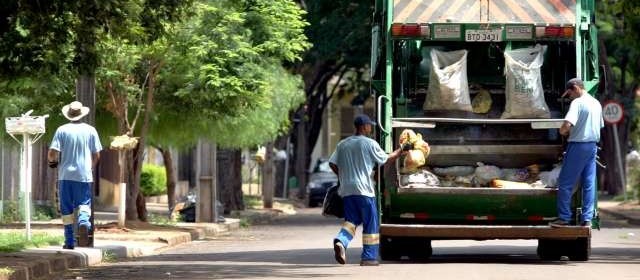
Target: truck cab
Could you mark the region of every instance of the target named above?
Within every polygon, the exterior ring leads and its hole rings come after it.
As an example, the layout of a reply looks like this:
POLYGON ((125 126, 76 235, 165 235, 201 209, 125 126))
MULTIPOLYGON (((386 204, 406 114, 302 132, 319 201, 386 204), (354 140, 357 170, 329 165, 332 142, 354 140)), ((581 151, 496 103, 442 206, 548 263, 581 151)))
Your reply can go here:
MULTIPOLYGON (((557 260, 564 256, 574 260, 589 260, 591 229, 584 227, 551 228, 547 224, 556 217, 556 189, 538 181, 540 173, 551 172, 560 164, 566 140, 558 132, 571 100, 562 97, 566 81, 574 77, 582 78, 589 93, 596 96, 599 82, 598 68, 597 33, 594 21, 595 5, 593 0, 543 0, 521 1, 511 0, 451 1, 421 0, 377 0, 372 27, 371 86, 377 99, 376 115, 378 119, 377 140, 388 153, 397 148, 402 130, 409 129, 421 134, 431 149, 422 170, 434 175, 436 170, 470 170, 482 165, 526 173, 520 183, 499 187, 477 181, 478 171, 464 176, 445 176, 436 174, 439 184, 415 179, 415 173, 404 172, 402 158, 377 174, 381 219, 380 253, 383 260, 394 260, 405 256, 416 259, 427 258, 431 255, 431 240, 454 239, 538 239, 538 256, 546 260, 557 260), (540 72, 540 92, 547 108, 545 115, 505 115, 506 107, 516 104, 507 91, 505 52, 537 47, 543 48, 540 72), (453 52, 461 50, 466 52, 466 90, 471 101, 481 94, 490 97, 490 106, 484 111, 440 109, 441 105, 432 106, 433 59, 433 52, 453 52)), ((581 209, 580 189, 577 185, 572 209, 578 218, 581 209)), ((436 102, 458 102, 444 100, 436 102)))

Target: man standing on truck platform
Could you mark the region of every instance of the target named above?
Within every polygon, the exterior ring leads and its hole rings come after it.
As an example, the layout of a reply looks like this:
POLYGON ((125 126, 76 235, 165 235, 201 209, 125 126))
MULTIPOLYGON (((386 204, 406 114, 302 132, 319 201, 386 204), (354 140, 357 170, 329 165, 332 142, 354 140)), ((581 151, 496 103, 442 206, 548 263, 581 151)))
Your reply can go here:
POLYGON ((85 116, 89 113, 90 108, 83 106, 78 100, 62 107, 62 113, 70 122, 59 127, 54 134, 48 153, 48 162, 50 167, 54 168, 58 167, 59 196, 60 206, 64 228, 64 234, 65 240, 63 249, 75 249, 73 217, 74 209, 78 207, 78 229, 79 233, 78 246, 89 246, 88 234, 92 226, 90 222, 92 193, 91 186, 93 179, 93 170, 99 159, 99 153, 102 148, 98 135, 94 127, 80 121, 85 116))
POLYGON ((340 185, 338 193, 344 201, 345 220, 340 231, 333 241, 335 257, 336 261, 341 264, 346 264, 346 249, 356 233, 356 226, 363 224, 363 247, 360 266, 378 266, 379 232, 379 226, 376 195, 371 175, 376 165, 380 165, 394 160, 401 154, 402 150, 398 149, 387 155, 377 142, 368 137, 372 131, 372 126, 377 124, 366 115, 358 115, 354 120, 355 134, 339 142, 329 161, 331 169, 338 175, 340 185))
POLYGON ((582 183, 582 213, 580 219, 581 226, 590 227, 594 211, 597 143, 600 139, 600 131, 604 124, 602 116, 602 108, 600 102, 585 91, 583 81, 577 77, 567 81, 566 90, 562 96, 568 95, 572 100, 569 110, 560 129, 560 134, 569 137, 561 171, 558 180, 558 191, 557 198, 558 218, 548 224, 552 227, 565 227, 571 224, 572 213, 570 208, 572 191, 579 178, 582 183))

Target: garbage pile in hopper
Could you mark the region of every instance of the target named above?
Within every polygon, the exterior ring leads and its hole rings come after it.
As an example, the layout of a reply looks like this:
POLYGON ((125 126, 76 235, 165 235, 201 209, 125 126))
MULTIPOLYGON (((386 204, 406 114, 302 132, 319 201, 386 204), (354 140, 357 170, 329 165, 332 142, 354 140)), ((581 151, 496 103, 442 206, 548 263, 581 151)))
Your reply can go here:
POLYGON ((456 166, 431 168, 426 165, 430 150, 429 144, 423 139, 421 134, 417 133, 410 129, 404 129, 399 138, 400 147, 406 147, 407 152, 400 159, 399 164, 400 186, 413 188, 422 187, 479 187, 502 188, 534 188, 557 187, 557 180, 562 166, 557 165, 550 171, 540 171, 540 165, 535 164, 520 168, 504 168, 479 162, 476 166, 456 166))

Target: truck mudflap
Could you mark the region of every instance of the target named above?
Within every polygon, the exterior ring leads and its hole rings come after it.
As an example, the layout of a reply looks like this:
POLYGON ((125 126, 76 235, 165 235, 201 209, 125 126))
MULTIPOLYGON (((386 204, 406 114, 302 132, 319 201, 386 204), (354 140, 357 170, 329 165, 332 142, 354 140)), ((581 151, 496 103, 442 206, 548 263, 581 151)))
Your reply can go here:
POLYGON ((412 224, 381 224, 380 230, 380 234, 384 236, 407 237, 421 237, 435 240, 458 239, 486 240, 495 239, 564 239, 568 240, 591 237, 591 228, 579 226, 572 226, 560 228, 553 228, 549 226, 526 226, 486 225, 434 225, 412 224))

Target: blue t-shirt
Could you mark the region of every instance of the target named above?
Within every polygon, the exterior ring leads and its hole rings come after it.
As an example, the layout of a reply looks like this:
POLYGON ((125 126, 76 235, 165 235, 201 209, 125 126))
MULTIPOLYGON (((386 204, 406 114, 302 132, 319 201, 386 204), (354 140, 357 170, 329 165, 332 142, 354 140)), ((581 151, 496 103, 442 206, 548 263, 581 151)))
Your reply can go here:
POLYGON ((602 107, 598 100, 586 93, 572 101, 569 110, 564 119, 572 124, 568 140, 568 142, 599 142, 600 138, 600 131, 604 124, 602 117, 602 107))
POLYGON ((339 193, 342 197, 352 195, 361 195, 371 197, 375 197, 375 191, 373 181, 371 175, 376 164, 383 164, 387 161, 388 156, 378 143, 372 139, 361 135, 354 135, 340 141, 337 146, 329 161, 338 166, 339 172, 339 180, 340 184, 339 193))
POLYGON ((68 180, 80 182, 93 182, 92 171, 92 154, 100 152, 102 148, 97 132, 94 127, 84 123, 69 123, 59 127, 55 133, 49 148, 60 152, 58 168, 58 180, 68 180))

